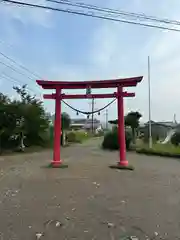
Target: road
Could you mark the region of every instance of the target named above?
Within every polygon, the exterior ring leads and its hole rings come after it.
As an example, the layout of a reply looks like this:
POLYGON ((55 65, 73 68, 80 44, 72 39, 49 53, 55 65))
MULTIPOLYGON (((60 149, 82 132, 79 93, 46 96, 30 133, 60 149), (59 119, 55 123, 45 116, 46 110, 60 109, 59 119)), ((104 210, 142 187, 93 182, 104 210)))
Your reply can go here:
POLYGON ((81 145, 74 145, 63 149, 62 158, 69 165, 69 169, 50 169, 45 167, 49 162, 52 157, 52 152, 48 151, 26 154, 2 157, 0 159, 0 240, 26 240, 39 238, 43 240, 48 239, 67 239, 90 240, 94 239, 104 240, 108 239, 113 240, 120 240, 122 236, 136 236, 140 239, 170 239, 168 240, 180 239, 180 212, 179 208, 180 204, 180 162, 167 158, 161 158, 138 155, 134 153, 129 153, 127 157, 131 164, 135 166, 135 171, 122 171, 108 168, 108 165, 117 162, 119 153, 100 150, 101 139, 87 141, 87 142, 81 145))

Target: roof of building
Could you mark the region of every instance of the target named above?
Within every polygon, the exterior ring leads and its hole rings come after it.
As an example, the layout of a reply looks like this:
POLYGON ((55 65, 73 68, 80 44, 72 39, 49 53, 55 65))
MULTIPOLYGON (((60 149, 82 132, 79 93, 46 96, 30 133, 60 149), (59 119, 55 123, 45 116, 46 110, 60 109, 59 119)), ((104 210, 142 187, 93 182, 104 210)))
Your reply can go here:
POLYGON ((76 123, 75 124, 71 124, 70 126, 71 128, 74 127, 79 127, 83 128, 85 125, 86 124, 82 124, 78 123, 80 124, 76 123))
POLYGON ((87 119, 83 118, 79 118, 75 119, 71 119, 71 124, 85 124, 87 119))
MULTIPOLYGON (((78 118, 76 119, 71 119, 71 124, 91 124, 92 123, 92 119, 82 118, 78 118)), ((95 118, 93 119, 93 123, 97 123, 100 124, 100 120, 99 120, 95 118)))
MULTIPOLYGON (((167 127, 175 128, 179 127, 177 128, 180 128, 180 124, 177 123, 172 121, 165 121, 159 122, 151 121, 151 125, 159 125, 167 127)), ((149 122, 149 121, 145 123, 140 123, 139 127, 142 128, 148 126, 149 122)), ((115 120, 110 120, 109 123, 112 124, 118 124, 118 120, 117 119, 115 120)))
MULTIPOLYGON (((165 121, 159 122, 151 121, 151 125, 160 125, 162 126, 175 128, 180 124, 175 123, 177 122, 169 121, 165 121)), ((148 126, 149 122, 148 120, 148 122, 144 124, 144 126, 148 126)))

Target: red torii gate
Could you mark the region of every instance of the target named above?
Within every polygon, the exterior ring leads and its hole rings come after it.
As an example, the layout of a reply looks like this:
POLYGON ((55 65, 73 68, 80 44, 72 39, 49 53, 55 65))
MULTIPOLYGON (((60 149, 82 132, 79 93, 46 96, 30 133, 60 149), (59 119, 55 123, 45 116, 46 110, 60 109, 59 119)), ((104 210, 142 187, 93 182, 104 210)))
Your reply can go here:
POLYGON ((130 93, 123 91, 123 87, 135 87, 138 83, 142 81, 143 77, 142 76, 138 77, 108 80, 90 81, 58 81, 36 80, 37 84, 41 86, 44 89, 55 89, 56 92, 52 94, 43 94, 44 99, 55 99, 55 111, 54 134, 54 143, 53 160, 51 163, 51 167, 65 167, 62 163, 60 152, 61 125, 61 99, 76 99, 99 98, 117 98, 118 106, 118 137, 120 148, 119 163, 114 167, 128 169, 128 162, 126 158, 126 148, 125 137, 124 114, 124 108, 123 97, 134 97, 136 93, 130 93), (89 88, 93 89, 98 88, 117 88, 116 92, 109 94, 66 94, 62 93, 62 89, 89 89, 89 88))

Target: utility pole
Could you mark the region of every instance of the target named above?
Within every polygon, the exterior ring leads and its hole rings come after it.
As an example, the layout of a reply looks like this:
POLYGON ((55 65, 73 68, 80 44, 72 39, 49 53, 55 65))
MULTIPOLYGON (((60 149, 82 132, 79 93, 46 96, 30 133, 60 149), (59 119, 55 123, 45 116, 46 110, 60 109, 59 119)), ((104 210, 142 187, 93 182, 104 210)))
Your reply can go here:
POLYGON ((106 109, 106 130, 108 130, 108 109, 106 109))
POLYGON ((176 114, 174 114, 174 123, 177 124, 176 118, 176 114))
POLYGON ((150 58, 148 55, 148 87, 149 103, 149 148, 152 148, 152 133, 151 118, 151 85, 150 76, 151 78, 150 73, 150 58))

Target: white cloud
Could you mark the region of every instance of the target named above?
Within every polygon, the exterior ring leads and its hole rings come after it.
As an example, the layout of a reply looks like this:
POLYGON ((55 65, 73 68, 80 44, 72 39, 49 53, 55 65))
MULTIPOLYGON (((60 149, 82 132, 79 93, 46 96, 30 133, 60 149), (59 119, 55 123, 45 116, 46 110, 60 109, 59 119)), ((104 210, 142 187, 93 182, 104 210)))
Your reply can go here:
MULTIPOLYGON (((48 10, 41 9, 28 7, 19 6, 14 4, 1 3, 0 14, 3 14, 9 22, 10 24, 11 20, 19 20, 21 23, 26 24, 32 23, 38 25, 40 25, 44 27, 51 27, 52 21, 52 12, 51 12, 48 10)), ((48 5, 46 1, 44 0, 36 0, 38 1, 30 0, 19 0, 19 2, 26 2, 34 4, 38 4, 46 6, 48 5)))
MULTIPOLYGON (((137 88, 129 91, 136 91, 136 98, 125 100, 125 111, 133 110, 137 110, 143 113, 144 120, 148 120, 148 95, 147 72, 147 58, 150 54, 152 63, 151 66, 152 98, 152 115, 155 120, 170 120, 173 118, 173 114, 176 113, 180 121, 180 113, 178 116, 178 98, 180 86, 179 78, 180 76, 179 72, 180 60, 179 54, 180 52, 180 34, 171 32, 164 32, 160 30, 155 30, 123 24, 102 21, 102 24, 96 28, 92 37, 88 57, 91 69, 82 69, 81 66, 72 66, 60 64, 62 69, 56 71, 57 77, 65 80, 69 79, 80 80, 86 80, 87 78, 106 79, 110 78, 135 76, 140 75, 144 76, 143 82, 139 84, 137 88)), ((149 1, 135 0, 130 4, 123 6, 126 11, 130 11, 143 12, 154 15, 153 12, 163 17, 166 12, 168 17, 173 17, 174 9, 170 8, 168 2, 162 6, 162 0, 157 5, 157 1, 149 1)), ((122 3, 119 1, 115 0, 110 2, 109 7, 120 8, 122 3)), ((114 118, 116 115, 116 105, 114 104, 110 109, 110 118, 114 118)), ((104 105, 109 100, 103 100, 104 105)), ((103 103, 98 101, 100 106, 103 103)))
MULTIPOLYGON (((46 75, 50 79, 74 80, 101 79, 140 75, 144 75, 144 79, 135 90, 136 94, 136 98, 126 100, 126 112, 129 110, 138 110, 143 113, 145 121, 148 117, 148 95, 147 72, 147 56, 151 55, 151 72, 152 94, 152 115, 154 120, 171 120, 175 112, 180 121, 179 105, 180 73, 179 75, 180 61, 180 33, 168 32, 164 32, 160 30, 155 30, 124 24, 114 23, 107 21, 101 21, 101 24, 97 26, 91 39, 87 56, 89 65, 88 66, 64 64, 63 59, 55 66, 50 65, 46 75)), ((109 1, 109 7, 118 8, 128 11, 139 12, 143 12, 147 14, 176 19, 178 13, 180 9, 180 1, 174 0, 173 3, 167 0, 146 0, 148 1, 139 0, 123 1, 115 0, 109 1)), ((25 24, 29 22, 47 27, 52 19, 52 14, 38 10, 32 13, 31 9, 27 9, 7 6, 2 9, 9 15, 12 15, 12 18, 19 19, 25 24)), ((110 118, 114 118, 116 114, 116 106, 114 105, 110 110, 110 118)), ((109 100, 99 102, 100 107, 109 100)))
MULTIPOLYGON (((180 33, 177 33, 168 31, 164 32, 160 30, 154 30, 141 28, 128 25, 118 26, 118 24, 111 24, 107 22, 103 22, 100 28, 95 30, 95 35, 93 38, 93 55, 91 56, 94 60, 94 65, 98 67, 107 77, 116 76, 119 72, 119 76, 140 75, 144 75, 144 80, 135 90, 138 96, 134 99, 126 100, 126 107, 133 110, 137 109, 143 113, 145 121, 148 117, 148 98, 147 69, 147 56, 151 55, 151 71, 152 93, 152 115, 155 120, 171 120, 175 112, 180 121, 179 105, 180 73, 179 75, 180 61, 180 33), (139 43, 138 39, 137 35, 139 35, 139 43)), ((133 4, 129 4, 125 9, 129 11, 143 12, 148 14, 157 15, 162 17, 167 16, 175 20, 179 9, 180 5, 178 1, 174 1, 174 5, 170 7, 168 1, 160 1, 157 5, 157 1, 150 1, 134 0, 133 4)), ((115 7, 117 7, 121 5, 120 1, 116 1, 115 7)))

